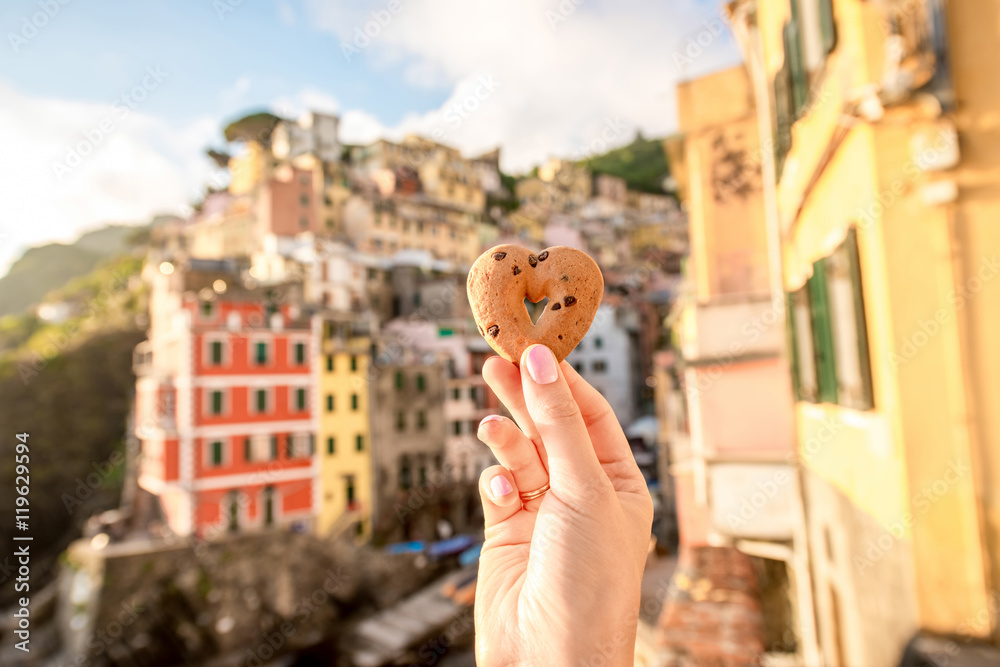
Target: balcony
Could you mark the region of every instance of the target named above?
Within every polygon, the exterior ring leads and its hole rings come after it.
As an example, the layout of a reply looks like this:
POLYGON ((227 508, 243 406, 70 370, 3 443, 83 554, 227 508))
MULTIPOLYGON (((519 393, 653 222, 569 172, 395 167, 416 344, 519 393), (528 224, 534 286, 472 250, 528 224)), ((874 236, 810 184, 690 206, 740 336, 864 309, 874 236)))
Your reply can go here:
POLYGON ((767 296, 758 296, 737 300, 727 299, 687 305, 682 315, 680 331, 682 355, 688 362, 727 360, 743 357, 766 357, 778 355, 784 346, 785 324, 783 304, 774 305, 767 296))
POLYGON ((710 463, 707 468, 708 488, 708 497, 712 527, 717 533, 736 538, 766 540, 791 540, 794 528, 797 481, 795 468, 788 464, 760 463, 710 463))

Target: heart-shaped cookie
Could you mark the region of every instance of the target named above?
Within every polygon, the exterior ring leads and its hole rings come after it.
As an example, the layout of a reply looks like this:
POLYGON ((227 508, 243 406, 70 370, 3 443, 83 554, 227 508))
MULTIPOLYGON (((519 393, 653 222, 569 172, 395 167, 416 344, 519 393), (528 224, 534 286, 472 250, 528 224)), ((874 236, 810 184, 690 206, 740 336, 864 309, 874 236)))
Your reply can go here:
POLYGON ((499 355, 517 364, 523 352, 531 344, 540 343, 550 348, 558 360, 562 361, 582 339, 595 317, 603 295, 603 277, 599 268, 592 258, 585 253, 570 247, 555 246, 536 254, 521 246, 506 244, 493 247, 481 255, 473 265, 468 276, 467 289, 473 312, 480 333, 499 355), (524 303, 524 298, 536 304, 547 296, 549 300, 536 323, 532 322, 524 303))

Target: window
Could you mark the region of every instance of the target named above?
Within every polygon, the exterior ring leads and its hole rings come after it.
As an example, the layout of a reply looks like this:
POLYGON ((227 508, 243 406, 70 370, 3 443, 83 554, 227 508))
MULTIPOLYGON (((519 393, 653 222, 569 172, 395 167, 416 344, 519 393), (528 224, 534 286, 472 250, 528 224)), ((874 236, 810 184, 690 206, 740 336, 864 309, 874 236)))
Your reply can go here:
POLYGON ((597 360, 592 363, 592 371, 595 373, 606 373, 606 362, 603 360, 597 360))
POLYGON ((477 387, 471 387, 469 390, 469 395, 471 400, 478 403, 478 398, 479 396, 477 387))
POLYGON ((252 462, 254 459, 253 454, 252 439, 249 437, 244 437, 244 462, 252 462))
POLYGON ((246 439, 245 444, 245 457, 247 462, 264 461, 271 459, 271 453, 270 446, 271 436, 265 435, 255 435, 246 439))
POLYGON ((300 203, 303 207, 307 207, 309 204, 309 196, 306 194, 301 194, 300 197, 300 203))
POLYGON ((213 302, 209 301, 201 301, 201 313, 204 318, 209 318, 213 315, 214 306, 213 302))
POLYGON ((400 469, 399 473, 400 487, 404 490, 408 490, 411 486, 411 472, 409 458, 403 455, 400 460, 400 469))
POLYGON ((294 445, 294 441, 293 437, 290 433, 286 438, 285 443, 285 456, 290 459, 296 457, 296 451, 294 445))
POLYGON ((600 337, 596 337, 594 341, 594 345, 595 349, 601 349, 603 346, 603 341, 600 337))
POLYGON ((351 397, 351 408, 353 411, 357 411, 359 407, 359 397, 357 393, 353 393, 351 397))
POLYGON ((270 458, 273 462, 273 460, 277 460, 278 456, 278 437, 276 434, 270 436, 270 458))
POLYGON ((395 374, 395 386, 397 390, 402 390, 404 387, 404 377, 402 371, 397 371, 395 374))
POLYGON ((355 440, 356 451, 363 451, 364 447, 364 436, 358 433, 355 440))
POLYGON ((452 391, 452 399, 458 401, 456 400, 460 400, 461 396, 461 389, 459 388, 454 388, 452 391))
POLYGON ((828 257, 814 263, 812 276, 803 288, 789 295, 789 327, 791 334, 794 388, 798 400, 814 402, 829 402, 856 409, 871 409, 874 405, 871 371, 856 232, 852 229, 843 243, 828 257))
POLYGON ((453 435, 461 435, 462 431, 462 421, 454 421, 452 424, 453 435))
POLYGON ((423 374, 418 374, 416 378, 416 386, 418 392, 422 392, 426 390, 426 385, 425 378, 423 374))
POLYGON ((426 415, 425 411, 421 410, 417 412, 417 426, 419 430, 425 430, 427 426, 427 422, 426 415))
POLYGON ((212 415, 221 415, 223 411, 223 392, 217 390, 210 393, 210 411, 212 415))
POLYGON ((333 355, 327 355, 326 360, 326 367, 328 372, 334 372, 334 359, 333 355))
POLYGON ((350 358, 350 369, 352 372, 356 372, 358 367, 357 361, 357 357, 353 354, 350 358))
POLYGON ((306 388, 297 388, 295 395, 295 403, 297 411, 304 411, 306 408, 306 388))
POLYGON ((401 411, 398 411, 396 417, 396 431, 404 431, 406 427, 406 422, 405 413, 401 411))
POLYGON ((267 364, 269 356, 268 343, 263 341, 255 343, 255 364, 261 366, 267 364))
POLYGON ((355 503, 355 483, 353 474, 345 477, 345 494, 347 506, 348 508, 352 508, 355 503))
POLYGON ((211 350, 210 356, 212 365, 217 366, 222 365, 223 361, 223 343, 220 341, 212 341, 210 346, 211 350))
POLYGON ((333 394, 327 394, 326 399, 326 408, 327 412, 333 412, 335 407, 334 396, 333 394))
POLYGON ((220 441, 213 441, 210 445, 210 461, 212 466, 220 466, 223 462, 223 443, 220 441))
POLYGON ((256 389, 254 393, 255 397, 254 403, 256 414, 262 414, 268 411, 268 389, 256 389))
POLYGON ((306 216, 302 216, 301 218, 300 216, 299 224, 301 229, 307 229, 309 226, 309 222, 307 217, 306 216))
POLYGON ((306 347, 304 343, 299 342, 294 344, 294 356, 296 365, 302 365, 305 363, 306 347))
POLYGON ((335 437, 327 437, 327 454, 331 455, 335 454, 335 437))

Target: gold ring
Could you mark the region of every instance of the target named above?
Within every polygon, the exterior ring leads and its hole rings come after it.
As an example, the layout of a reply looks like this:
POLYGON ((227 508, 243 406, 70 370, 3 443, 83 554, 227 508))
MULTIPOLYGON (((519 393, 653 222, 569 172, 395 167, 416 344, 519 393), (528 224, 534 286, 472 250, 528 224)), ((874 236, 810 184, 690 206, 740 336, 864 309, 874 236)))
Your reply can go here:
POLYGON ((520 493, 519 496, 522 503, 526 503, 530 501, 541 497, 551 488, 548 482, 545 485, 533 491, 520 493))

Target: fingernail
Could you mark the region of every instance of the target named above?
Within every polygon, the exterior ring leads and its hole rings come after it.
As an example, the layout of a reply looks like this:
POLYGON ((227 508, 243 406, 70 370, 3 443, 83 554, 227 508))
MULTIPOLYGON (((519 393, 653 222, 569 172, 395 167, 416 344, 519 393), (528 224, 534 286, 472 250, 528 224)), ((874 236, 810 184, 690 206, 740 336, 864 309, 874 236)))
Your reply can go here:
POLYGON ((504 475, 495 475, 490 482, 490 489, 492 494, 495 499, 501 498, 512 492, 512 486, 504 475))
POLYGON ((499 415, 495 414, 491 414, 482 419, 479 426, 480 430, 487 422, 497 421, 501 421, 504 419, 499 415))
POLYGON ((538 384, 549 384, 558 380, 558 371, 556 361, 552 352, 545 345, 534 345, 528 351, 526 357, 526 363, 528 371, 533 380, 538 384))

